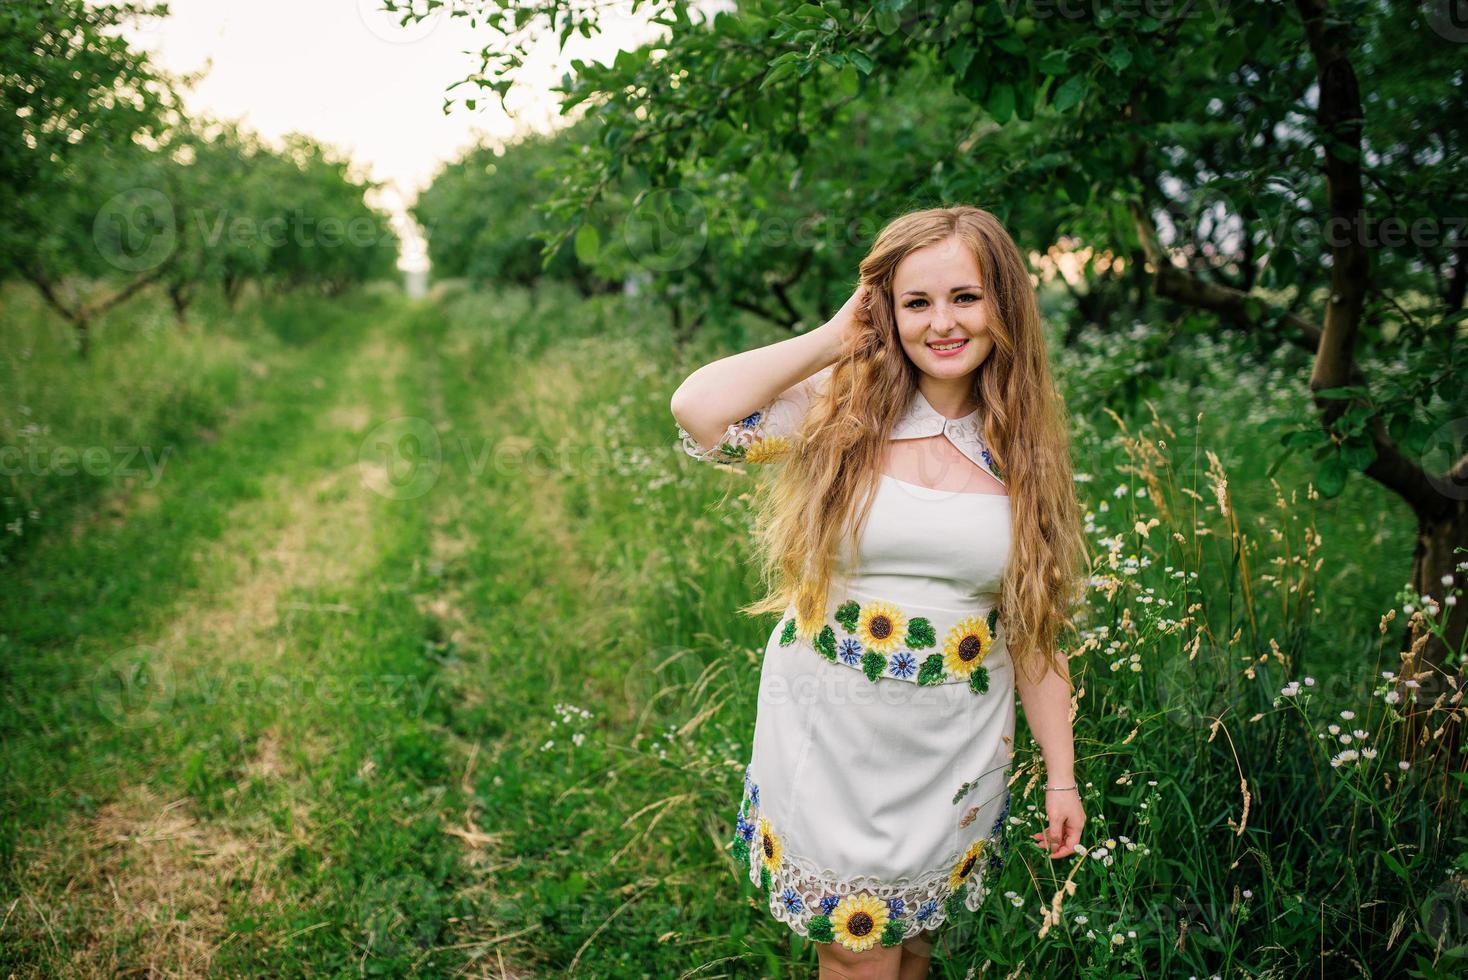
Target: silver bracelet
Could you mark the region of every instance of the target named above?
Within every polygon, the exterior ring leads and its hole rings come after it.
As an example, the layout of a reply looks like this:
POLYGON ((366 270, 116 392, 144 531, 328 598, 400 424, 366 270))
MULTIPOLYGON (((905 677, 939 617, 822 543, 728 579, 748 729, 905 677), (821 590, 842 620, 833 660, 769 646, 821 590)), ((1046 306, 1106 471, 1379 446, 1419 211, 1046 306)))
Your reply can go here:
POLYGON ((1060 787, 1047 786, 1042 787, 1046 791, 1058 791, 1077 790, 1079 786, 1075 785, 1060 787))

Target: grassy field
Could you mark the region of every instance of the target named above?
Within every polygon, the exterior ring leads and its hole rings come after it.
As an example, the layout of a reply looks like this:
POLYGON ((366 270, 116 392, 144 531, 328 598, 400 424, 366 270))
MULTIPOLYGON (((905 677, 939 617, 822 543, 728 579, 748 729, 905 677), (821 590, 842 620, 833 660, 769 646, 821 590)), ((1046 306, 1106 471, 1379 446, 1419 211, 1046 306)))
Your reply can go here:
MULTIPOLYGON (((816 950, 770 919, 727 850, 752 730, 759 655, 771 623, 732 615, 756 585, 742 537, 749 477, 682 457, 667 406, 673 386, 698 364, 765 335, 708 338, 700 349, 672 350, 658 311, 557 295, 447 293, 416 304, 385 294, 250 301, 240 312, 207 307, 188 331, 139 302, 104 324, 92 364, 77 365, 56 326, 20 292, 4 296, 18 342, 6 353, 5 438, 43 461, 11 476, 0 627, 0 975, 342 975, 676 977, 813 976, 816 950), (150 446, 161 472, 66 474, 48 447, 150 446)), ((1053 868, 1021 842, 1037 825, 1033 746, 1022 738, 1011 854, 986 908, 945 932, 934 976, 1452 975, 1466 936, 1451 870, 1464 862, 1461 783, 1436 775, 1424 747, 1402 744, 1378 672, 1396 668, 1396 624, 1377 629, 1408 574, 1412 532, 1403 509, 1359 479, 1337 500, 1313 499, 1298 459, 1265 476, 1274 452, 1262 422, 1304 397, 1304 377, 1284 364, 1251 369, 1223 342, 1178 351, 1144 330, 1123 345, 1095 336, 1055 356, 1077 431, 1077 463, 1098 565, 1095 595, 1076 656, 1078 767, 1087 787, 1091 855, 1053 868), (1341 766, 1331 723, 1365 731, 1374 756, 1341 766), (1064 922, 1045 929, 1040 910, 1059 900, 1064 922)))

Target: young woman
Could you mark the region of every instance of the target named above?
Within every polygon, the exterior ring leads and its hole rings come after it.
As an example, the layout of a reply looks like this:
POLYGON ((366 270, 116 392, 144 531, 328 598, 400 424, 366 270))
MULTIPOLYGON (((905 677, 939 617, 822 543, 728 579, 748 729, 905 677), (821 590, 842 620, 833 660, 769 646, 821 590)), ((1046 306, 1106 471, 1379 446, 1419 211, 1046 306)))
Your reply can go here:
POLYGON ((778 919, 817 943, 822 977, 925 977, 934 929, 963 909, 976 910, 1004 853, 1017 690, 1044 763, 1047 828, 1034 836, 1053 860, 1073 854, 1085 819, 1074 773, 1068 665, 1053 643, 1078 597, 1084 550, 1062 407, 1052 385, 1033 285, 1014 240, 991 214, 973 206, 914 211, 888 223, 860 267, 860 286, 832 320, 810 332, 701 366, 681 384, 670 403, 684 450, 697 458, 723 463, 780 463, 756 500, 754 537, 767 594, 743 613, 783 612, 764 651, 755 730, 732 847, 778 919))

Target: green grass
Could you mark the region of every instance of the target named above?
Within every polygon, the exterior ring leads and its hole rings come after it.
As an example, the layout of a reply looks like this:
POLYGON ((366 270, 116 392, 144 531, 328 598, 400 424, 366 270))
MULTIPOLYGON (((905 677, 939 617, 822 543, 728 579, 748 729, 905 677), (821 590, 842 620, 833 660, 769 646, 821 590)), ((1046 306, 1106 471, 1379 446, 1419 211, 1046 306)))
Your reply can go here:
MULTIPOLYGON (((543 296, 454 294, 417 305, 375 294, 321 306, 297 299, 202 311, 198 334, 129 329, 158 311, 141 302, 100 333, 93 366, 37 342, 29 369, 47 382, 4 394, 7 417, 25 403, 56 443, 81 443, 109 426, 175 451, 154 486, 46 475, 21 483, 43 514, 12 547, 0 609, 0 973, 100 976, 147 969, 186 975, 813 976, 816 950, 771 918, 727 851, 752 734, 760 652, 772 622, 733 615, 757 585, 744 540, 747 477, 682 457, 666 404, 679 379, 728 347, 673 350, 657 310, 548 292, 543 296)), ((1411 530, 1403 509, 1362 480, 1336 501, 1308 500, 1298 459, 1275 473, 1286 506, 1277 506, 1259 417, 1297 403, 1304 381, 1282 370, 1239 372, 1238 352, 1222 347, 1172 355, 1162 382, 1122 390, 1137 368, 1102 341, 1058 356, 1097 553, 1116 549, 1115 589, 1097 587, 1073 667, 1084 689, 1075 726, 1093 847, 1112 838, 1111 856, 1050 865, 1023 842, 1037 826, 1033 747, 1022 737, 1010 858, 982 912, 942 932, 932 975, 1158 976, 1346 973, 1448 975, 1460 962, 1427 935, 1456 904, 1447 870, 1463 863, 1460 785, 1434 778, 1426 749, 1402 744, 1375 671, 1395 667, 1395 636, 1376 629, 1409 569, 1411 530), (1322 729, 1347 708, 1379 753, 1370 763, 1332 768, 1322 729), (1218 510, 1206 450, 1227 469, 1236 526, 1218 510), (1074 867, 1062 923, 1040 938, 1040 913, 1074 867), (1309 674, 1309 698, 1278 698, 1282 686, 1309 674)))

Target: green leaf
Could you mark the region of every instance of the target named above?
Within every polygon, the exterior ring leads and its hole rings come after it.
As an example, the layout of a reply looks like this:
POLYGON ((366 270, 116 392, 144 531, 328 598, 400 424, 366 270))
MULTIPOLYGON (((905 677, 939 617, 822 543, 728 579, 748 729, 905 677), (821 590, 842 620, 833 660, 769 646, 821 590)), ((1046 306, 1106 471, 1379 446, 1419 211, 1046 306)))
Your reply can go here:
POLYGON ((1013 35, 1001 35, 994 37, 988 38, 989 42, 1001 50, 1014 55, 1023 55, 1026 51, 1024 41, 1013 35))
POLYGON ((1368 438, 1359 440, 1349 440, 1342 445, 1341 450, 1342 461, 1351 470, 1361 472, 1377 458, 1377 451, 1373 441, 1368 438))
POLYGON ((1102 55, 1102 59, 1115 73, 1120 74, 1132 63, 1133 57, 1130 49, 1119 44, 1102 55))
POLYGON ((599 234, 595 226, 587 224, 580 227, 576 233, 574 243, 574 252, 578 260, 585 265, 593 264, 599 252, 599 234))
POLYGON ((1041 58, 1036 67, 1041 74, 1052 76, 1058 76, 1065 71, 1071 52, 1066 49, 1057 49, 1049 52, 1041 58))
POLYGON ((998 82, 993 85, 985 102, 985 109, 995 121, 1002 124, 1010 120, 1013 116, 1015 101, 1013 86, 1006 82, 998 82))
POLYGON ((1329 442, 1329 436, 1317 426, 1312 426, 1308 428, 1298 429, 1287 432, 1280 437, 1280 443, 1294 450, 1305 449, 1311 449, 1329 442))
POLYGON ((1370 392, 1366 386, 1358 385, 1349 385, 1322 389, 1314 394, 1318 397, 1333 400, 1344 400, 1358 396, 1369 397, 1370 392))
POLYGON ((759 86, 759 90, 762 90, 773 83, 793 74, 796 70, 793 62, 788 61, 777 65, 769 72, 759 86))
POLYGON ((976 49, 970 42, 962 41, 949 49, 947 53, 947 61, 957 75, 961 76, 965 74, 976 53, 976 49))
POLYGON ((1083 74, 1076 74, 1069 77, 1056 91, 1053 103, 1054 110, 1062 113, 1080 103, 1085 96, 1088 86, 1088 78, 1083 74))
POLYGON ((868 75, 875 69, 875 62, 866 52, 859 49, 852 49, 847 53, 850 61, 861 71, 863 75, 868 75))
POLYGON ((1344 488, 1347 474, 1347 468, 1339 452, 1333 452, 1320 462, 1316 472, 1316 481, 1318 490, 1322 496, 1328 499, 1338 496, 1344 488))

